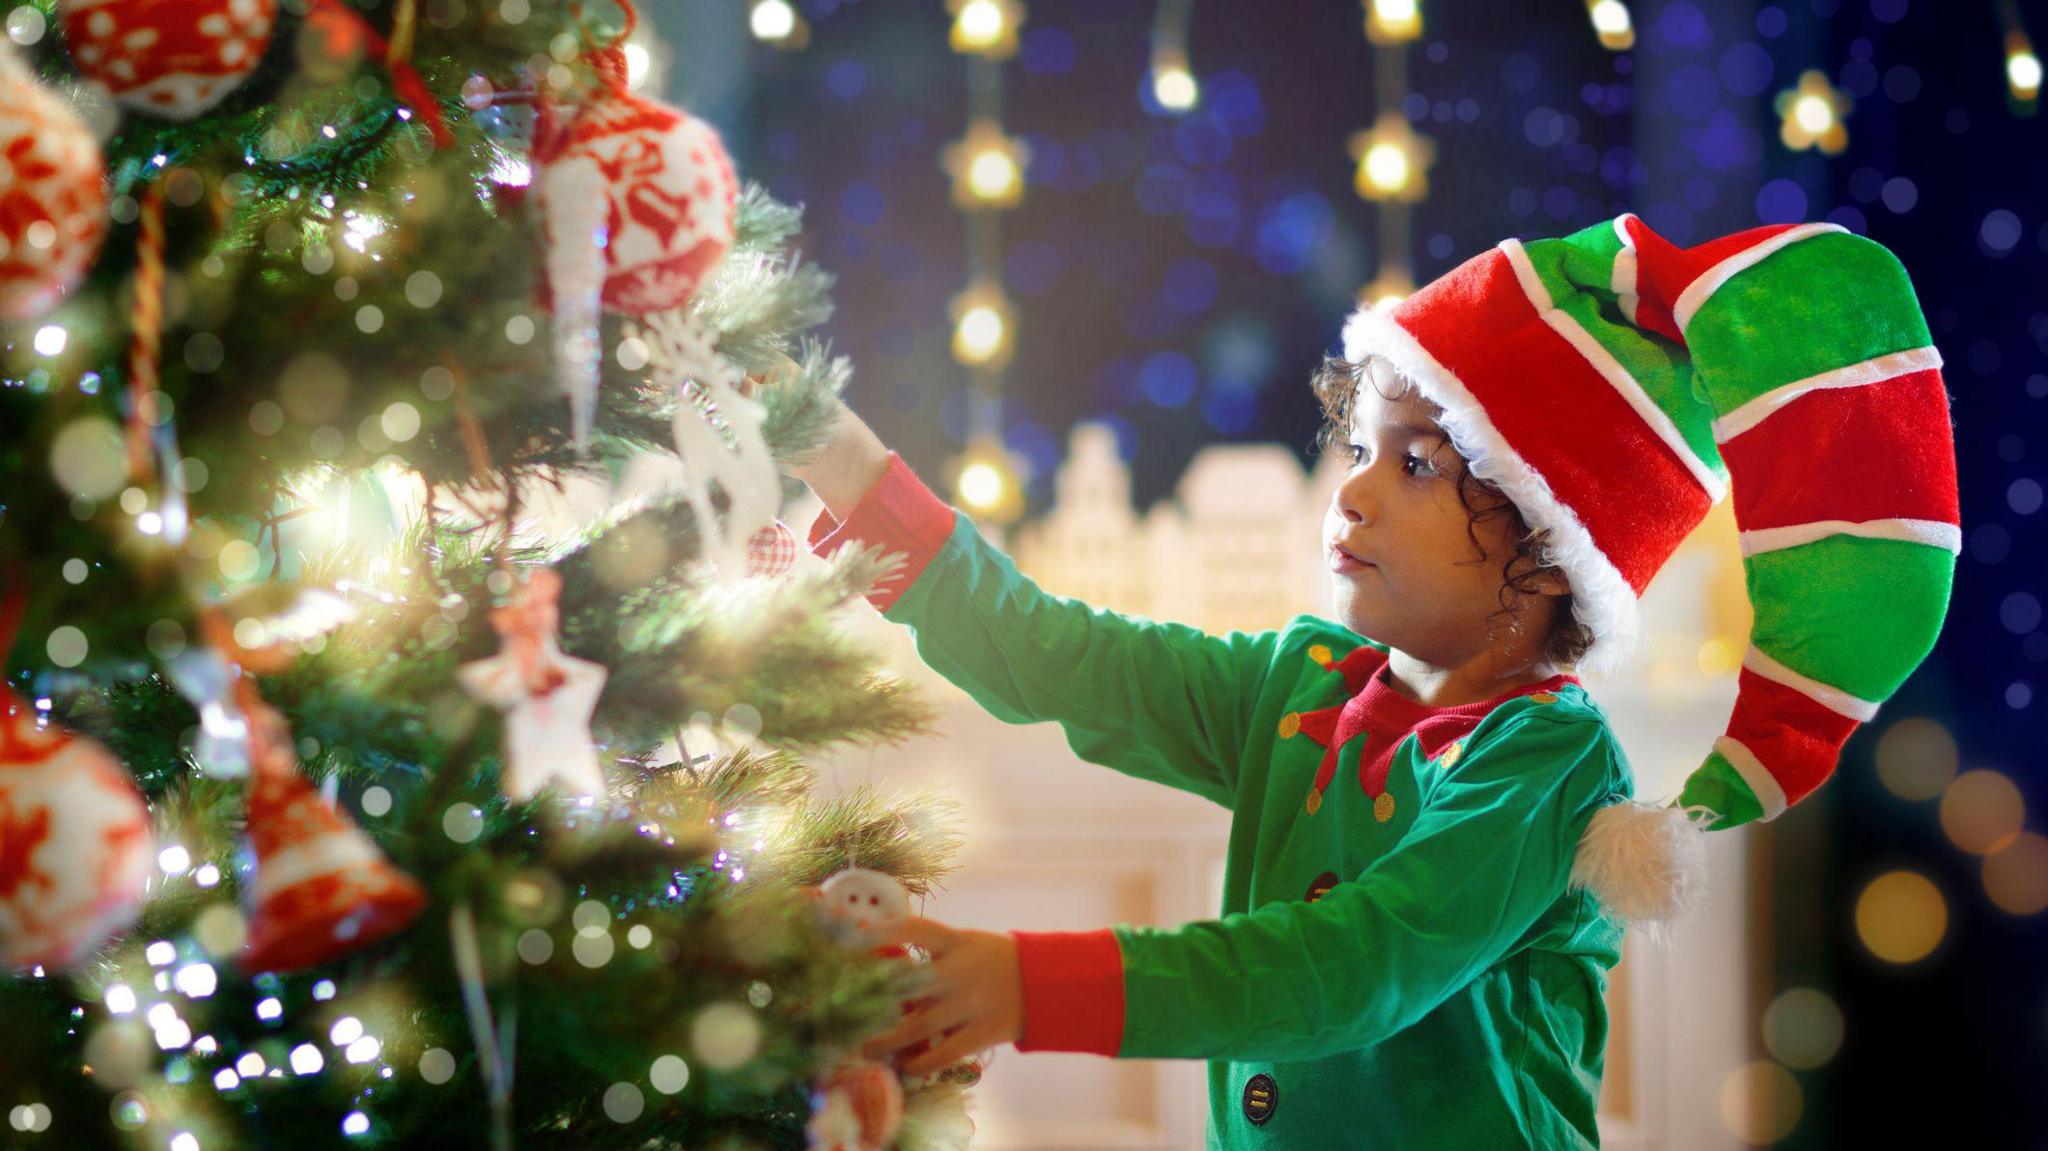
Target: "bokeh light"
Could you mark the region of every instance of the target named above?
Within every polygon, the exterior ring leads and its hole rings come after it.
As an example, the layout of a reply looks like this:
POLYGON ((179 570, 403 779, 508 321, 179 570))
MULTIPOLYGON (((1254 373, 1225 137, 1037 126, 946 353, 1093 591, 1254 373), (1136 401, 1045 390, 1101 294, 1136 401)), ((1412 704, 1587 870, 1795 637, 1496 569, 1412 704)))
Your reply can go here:
POLYGON ((1844 121, 1851 109, 1851 100, 1830 83, 1825 73, 1811 69, 1801 75, 1797 87, 1780 92, 1775 106, 1781 117, 1780 140, 1788 150, 1801 151, 1816 148, 1826 155, 1839 154, 1847 148, 1848 136, 1844 121))
POLYGON ((1776 1143, 1792 1133, 1797 1126, 1803 1110, 1803 1094, 1797 1081, 1785 1067, 1770 1061, 1757 1061, 1738 1067, 1724 1078, 1719 1097, 1721 1117, 1728 1130, 1744 1142, 1760 1146, 1776 1143))
POLYGON ((127 473, 124 437, 120 428, 108 418, 90 416, 70 421, 51 442, 50 465, 54 479, 65 493, 94 500, 104 500, 113 496, 125 486, 127 473))
POLYGON ((1984 859, 1982 876, 1987 895, 2001 910, 2014 915, 2033 915, 2048 909, 2048 839, 2035 832, 2023 832, 2005 846, 1990 853, 1984 859))
POLYGON ((1418 0, 1367 0, 1366 32, 1369 40, 1376 44, 1390 45, 1406 43, 1416 39, 1423 33, 1422 17, 1418 0))
POLYGON ((1916 872, 1900 869, 1877 877, 1862 890, 1855 905, 1855 922, 1858 938, 1869 952, 1885 962, 1902 965, 1918 962, 1933 953, 1946 935, 1948 912, 1945 898, 1931 880, 1916 872))
POLYGON ((1018 43, 1018 28, 1023 18, 1023 8, 1014 0, 948 0, 955 17, 948 37, 954 51, 997 58, 1015 55, 1018 43))
POLYGON ((687 1086, 689 1079, 689 1068, 686 1061, 674 1054, 667 1054, 654 1059, 649 1074, 650 1084, 657 1090, 665 1094, 672 1095, 679 1093, 687 1086))
POLYGON ((1764 1042, 1771 1055, 1786 1066, 1798 1070, 1813 1070, 1830 1062, 1840 1050, 1844 1037, 1845 1023, 1841 1009, 1830 995, 1812 988, 1793 988, 1779 995, 1765 1011, 1762 1023, 1764 1042))
POLYGON ((2020 834, 2025 818, 2024 801, 2016 785, 2002 773, 1986 769, 1970 771, 1956 778, 1943 793, 1940 806, 1940 818, 1943 830, 1958 848, 1974 854, 1989 854, 2009 845, 2020 834))
POLYGON ((2007 56, 2005 69, 2010 93, 2015 100, 2029 102, 2038 99, 2043 77, 2043 65, 2038 55, 2022 41, 2012 47, 2007 56))
POLYGON ((1612 51, 1626 51, 1635 46, 1635 32, 1630 11, 1622 0, 1589 0, 1588 7, 1590 19, 1602 46, 1612 51))
POLYGON ((1891 724, 1879 739, 1874 758, 1880 780, 1886 788, 1901 798, 1913 801, 1924 801, 1938 798, 1957 775, 1959 751, 1953 734, 1938 721, 1923 717, 1909 717, 1891 724))
POLYGON ((1183 112, 1191 110, 1200 102, 1200 88, 1198 82, 1185 65, 1169 64, 1162 67, 1155 67, 1152 76, 1152 90, 1155 99, 1161 107, 1174 112, 1183 112))
POLYGON ((602 1105, 607 1116, 618 1123, 629 1123, 639 1118, 645 1110, 645 1096, 637 1085, 620 1081, 610 1086, 604 1094, 602 1105))
POLYGON ((755 0, 749 14, 749 26, 751 34, 764 42, 779 43, 786 41, 796 33, 800 19, 792 5, 785 0, 755 0))
POLYGON ((703 1065, 717 1071, 733 1071, 750 1062, 759 1051, 762 1038, 762 1026, 753 1011, 745 1005, 734 1003, 714 1003, 701 1010, 692 1023, 690 1033, 691 1048, 703 1065))
POLYGON ((436 1085, 445 1084, 452 1079, 456 1070, 456 1060, 450 1051, 434 1046, 423 1052, 419 1060, 418 1069, 421 1076, 426 1082, 436 1085))

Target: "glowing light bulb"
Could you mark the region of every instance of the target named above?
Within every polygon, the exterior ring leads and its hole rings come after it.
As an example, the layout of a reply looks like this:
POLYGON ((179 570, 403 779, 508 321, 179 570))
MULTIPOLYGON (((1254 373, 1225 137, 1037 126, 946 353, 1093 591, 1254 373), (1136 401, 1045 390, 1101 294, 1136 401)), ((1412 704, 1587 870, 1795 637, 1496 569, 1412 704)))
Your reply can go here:
POLYGON ((992 509, 1001 502, 1005 488, 1004 479, 1000 472, 989 464, 975 464, 964 470, 960 478, 959 489, 963 499, 978 510, 992 509))
POLYGON ((1367 35, 1372 42, 1380 44, 1404 43, 1418 38, 1422 30, 1422 22, 1417 0, 1367 0, 1367 35))
POLYGON ((1389 142, 1382 142, 1369 149, 1363 162, 1367 179, 1373 187, 1388 193, 1397 193, 1406 187, 1413 169, 1406 153, 1399 145, 1389 142))
POLYGON ((1165 109, 1177 112, 1189 111, 1199 103, 1200 91, 1197 81, 1186 67, 1179 65, 1171 65, 1155 70, 1152 78, 1154 99, 1165 109))
POLYGON ((990 148, 977 153, 971 162, 968 178, 970 187, 977 198, 988 201, 1001 200, 1013 193, 1020 179, 1020 173, 1016 161, 1007 151, 996 148, 990 148))
POLYGON ((957 14, 954 29, 954 45, 964 51, 986 51, 996 46, 1005 38, 1008 24, 1008 14, 999 0, 968 0, 957 14))
POLYGON ((1834 111, 1824 98, 1814 95, 1800 96, 1794 106, 1794 114, 1800 126, 1810 134, 1817 135, 1824 133, 1834 124, 1834 111))
POLYGON ((999 312, 991 306, 981 305, 968 310, 961 318, 956 339, 956 346, 960 348, 970 362, 984 362, 994 357, 1002 345, 1007 329, 999 312))
POLYGON ((2018 50, 2009 55, 2006 62, 2006 69, 2009 85, 2015 97, 2024 100, 2031 100, 2037 98, 2043 79, 2043 66, 2039 57, 2030 50, 2018 50))
POLYGON ((200 962, 184 966, 177 971, 174 978, 174 984, 180 992, 191 998, 207 998, 214 994, 218 985, 218 975, 210 964, 200 962))
POLYGON ((336 1047, 346 1047, 364 1035, 364 1028, 360 1021, 352 1016, 345 1016, 335 1021, 330 1030, 330 1040, 336 1047))
POLYGON ((1589 13, 1594 29, 1603 46, 1616 51, 1626 50, 1633 47, 1635 38, 1631 15, 1626 5, 1619 0, 1594 0, 1589 5, 1589 13))
POLYGON ((775 42, 788 38, 795 31, 797 15, 791 5, 784 0, 760 0, 750 11, 750 30, 755 37, 764 41, 775 42))
POLYGON ((1849 99, 1830 84, 1825 74, 1815 70, 1810 70, 1801 76, 1797 87, 1780 92, 1775 106, 1781 117, 1780 140, 1787 148, 1796 151, 1816 147, 1825 154, 1838 154, 1846 148, 1847 132, 1843 120, 1851 107, 1849 99))

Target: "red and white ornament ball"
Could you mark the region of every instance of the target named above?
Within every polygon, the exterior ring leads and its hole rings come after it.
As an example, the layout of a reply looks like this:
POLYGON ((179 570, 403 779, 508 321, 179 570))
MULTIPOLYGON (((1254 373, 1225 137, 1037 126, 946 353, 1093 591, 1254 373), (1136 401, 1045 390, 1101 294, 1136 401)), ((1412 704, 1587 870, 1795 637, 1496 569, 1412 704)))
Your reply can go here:
POLYGON ((625 86, 622 63, 611 61, 608 53, 598 56, 599 72, 608 79, 586 102, 571 108, 546 108, 534 142, 535 186, 548 230, 550 288, 557 300, 595 289, 607 310, 636 316, 682 308, 724 257, 732 244, 738 184, 733 165, 715 129, 683 110, 635 95, 625 86))
POLYGON ((38 85, 12 51, 0 50, 0 320, 25 320, 44 314, 80 281, 97 256, 108 225, 103 156, 96 139, 65 101, 38 85))
POLYGON ((144 901, 155 853, 152 826, 144 801, 115 757, 102 745, 41 721, 25 700, 0 687, 0 966, 20 970, 39 966, 52 971, 71 968, 132 924, 144 901))
POLYGON ((753 534, 747 542, 747 566, 749 575, 760 577, 776 577, 789 572, 794 566, 799 554, 798 543, 792 531, 778 519, 753 534))
POLYGON ((214 107, 259 66, 268 48, 277 17, 277 0, 62 0, 63 24, 79 73, 105 87, 125 107, 175 120, 193 119, 214 107))

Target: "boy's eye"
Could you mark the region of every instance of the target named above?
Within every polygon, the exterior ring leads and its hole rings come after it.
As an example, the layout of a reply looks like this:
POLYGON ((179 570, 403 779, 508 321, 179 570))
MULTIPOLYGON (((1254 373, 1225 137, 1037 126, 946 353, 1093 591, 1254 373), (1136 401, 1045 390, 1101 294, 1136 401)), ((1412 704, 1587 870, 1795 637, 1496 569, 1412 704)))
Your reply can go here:
MULTIPOLYGON (((1432 457, 1406 452, 1402 465, 1404 473, 1412 477, 1421 478, 1435 477, 1441 474, 1432 457)), ((1355 442, 1350 442, 1343 447, 1352 466, 1361 466, 1366 463, 1370 452, 1368 446, 1355 442)))

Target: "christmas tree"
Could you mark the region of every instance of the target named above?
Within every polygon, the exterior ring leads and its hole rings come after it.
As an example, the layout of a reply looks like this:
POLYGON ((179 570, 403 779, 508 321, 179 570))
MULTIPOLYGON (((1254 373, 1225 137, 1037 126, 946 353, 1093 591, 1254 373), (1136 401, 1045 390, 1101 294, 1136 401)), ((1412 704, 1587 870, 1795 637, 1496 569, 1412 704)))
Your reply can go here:
POLYGON ((797 257, 798 211, 738 182, 712 128, 632 89, 629 8, 522 0, 47 0, 14 8, 0 90, 0 658, 0 1089, 13 1146, 160 1148, 386 1146, 793 1148, 961 1147, 972 1064, 912 1085, 852 1054, 915 984, 914 966, 867 951, 815 891, 841 882, 903 902, 942 875, 953 843, 949 808, 935 797, 814 796, 803 755, 840 742, 884 745, 925 729, 929 713, 831 618, 888 572, 893 557, 852 550, 804 565, 778 513, 802 489, 778 474, 822 443, 850 368, 807 333, 828 315, 830 277, 797 257))

